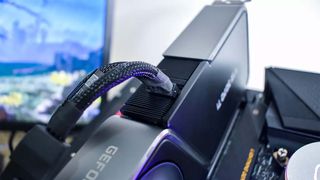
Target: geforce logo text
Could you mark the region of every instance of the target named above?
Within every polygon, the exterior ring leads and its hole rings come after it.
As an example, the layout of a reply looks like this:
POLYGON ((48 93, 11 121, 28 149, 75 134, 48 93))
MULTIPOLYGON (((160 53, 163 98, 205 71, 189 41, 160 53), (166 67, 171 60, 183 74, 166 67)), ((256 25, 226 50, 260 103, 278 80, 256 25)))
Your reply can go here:
POLYGON ((82 179, 85 180, 96 180, 99 176, 100 174, 108 163, 109 163, 112 158, 116 153, 118 151, 118 147, 114 146, 110 146, 106 148, 105 152, 103 152, 103 155, 102 153, 96 162, 95 161, 96 166, 89 170, 86 174, 85 178, 82 179))

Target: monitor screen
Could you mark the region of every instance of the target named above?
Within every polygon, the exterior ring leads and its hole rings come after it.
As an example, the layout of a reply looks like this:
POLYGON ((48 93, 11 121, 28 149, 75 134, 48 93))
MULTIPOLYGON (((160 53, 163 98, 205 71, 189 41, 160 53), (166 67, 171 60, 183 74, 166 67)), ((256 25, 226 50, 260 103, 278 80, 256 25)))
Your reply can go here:
MULTIPOLYGON (((37 122, 47 123, 54 110, 64 99, 84 76, 99 66, 103 61, 104 40, 106 23, 106 0, 0 0, 0 118, 2 122, 6 121, 11 122, 28 122, 32 123, 37 122)), ((99 99, 85 112, 81 120, 84 123, 89 121, 95 117, 99 112, 99 99)))

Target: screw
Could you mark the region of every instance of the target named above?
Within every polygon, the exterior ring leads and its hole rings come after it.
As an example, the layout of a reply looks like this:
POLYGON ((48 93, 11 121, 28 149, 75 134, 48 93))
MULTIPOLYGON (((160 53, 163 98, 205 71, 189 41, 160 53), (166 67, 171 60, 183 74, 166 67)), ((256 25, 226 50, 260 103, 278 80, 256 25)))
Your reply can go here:
POLYGON ((279 148, 277 152, 278 160, 281 162, 287 161, 286 160, 288 153, 287 149, 281 148, 279 148))

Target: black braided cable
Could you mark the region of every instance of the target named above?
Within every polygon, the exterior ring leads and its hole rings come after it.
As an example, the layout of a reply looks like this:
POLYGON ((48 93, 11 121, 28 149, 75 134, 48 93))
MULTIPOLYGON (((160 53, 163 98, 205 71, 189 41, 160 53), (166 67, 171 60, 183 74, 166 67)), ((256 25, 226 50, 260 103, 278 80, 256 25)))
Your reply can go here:
MULTIPOLYGON (((85 77, 84 78, 76 87, 68 96, 67 99, 71 99, 82 87, 85 83, 97 70, 94 70, 85 77)), ((117 66, 121 64, 125 63, 127 62, 116 62, 114 63, 110 63, 112 64, 105 65, 99 68, 100 71, 104 73, 108 72, 109 71, 117 66)))
POLYGON ((119 64, 112 69, 109 69, 105 74, 105 75, 100 78, 95 82, 88 88, 81 93, 71 99, 72 103, 73 101, 79 109, 82 110, 86 109, 95 99, 99 97, 113 87, 132 77, 143 77, 142 80, 156 80, 159 69, 152 65, 142 62, 137 61, 124 63, 119 64))
POLYGON ((111 70, 121 64, 128 63, 124 61, 122 62, 117 62, 106 65, 99 68, 99 70, 103 72, 104 73, 105 73, 111 70))
POLYGON ((92 103, 92 102, 115 86, 132 77, 136 77, 144 83, 151 93, 166 95, 173 97, 177 92, 175 88, 176 87, 162 71, 153 65, 137 61, 135 62, 122 62, 109 64, 109 65, 98 69, 86 77, 59 107, 52 116, 48 124, 47 129, 50 133, 60 141, 64 141, 67 136, 83 113, 92 103))

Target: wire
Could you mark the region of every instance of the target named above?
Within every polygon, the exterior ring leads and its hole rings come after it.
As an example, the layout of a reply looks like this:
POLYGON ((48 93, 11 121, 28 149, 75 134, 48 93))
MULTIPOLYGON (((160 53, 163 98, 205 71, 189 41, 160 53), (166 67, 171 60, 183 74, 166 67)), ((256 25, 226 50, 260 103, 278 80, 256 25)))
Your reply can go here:
POLYGON ((12 131, 10 134, 8 141, 8 145, 11 155, 14 149, 13 144, 13 143, 16 133, 16 131, 12 131))
POLYGON ((96 70, 93 71, 82 80, 68 96, 67 99, 69 99, 77 93, 78 93, 78 92, 88 80, 91 77, 98 71, 100 71, 104 73, 106 73, 117 66, 123 63, 126 63, 124 62, 115 62, 117 63, 113 63, 111 64, 105 65, 96 70))
POLYGON ((130 62, 118 64, 118 65, 111 69, 98 79, 89 86, 84 88, 82 92, 77 94, 73 97, 70 100, 76 104, 77 108, 83 110, 87 108, 94 100, 102 95, 112 88, 116 86, 126 80, 132 77, 136 77, 149 87, 153 87, 149 90, 154 91, 162 92, 161 91, 169 93, 172 89, 173 86, 169 78, 163 78, 163 76, 167 77, 156 67, 146 63, 137 61, 135 62, 130 62), (164 84, 160 84, 164 82, 170 85, 164 84))
POLYGON ((112 88, 132 77, 136 77, 145 84, 149 92, 169 96, 175 96, 177 93, 176 87, 162 71, 156 67, 150 64, 137 61, 132 62, 123 62, 113 63, 95 70, 82 80, 75 89, 71 92, 67 98, 57 109, 51 118, 48 124, 47 129, 51 134, 59 140, 64 141, 66 137, 83 113, 92 103, 92 102, 112 88))

